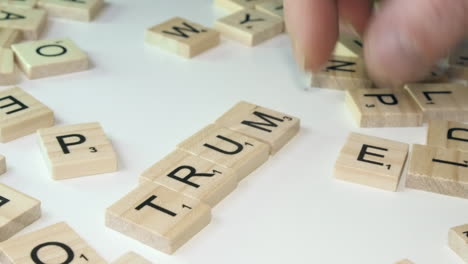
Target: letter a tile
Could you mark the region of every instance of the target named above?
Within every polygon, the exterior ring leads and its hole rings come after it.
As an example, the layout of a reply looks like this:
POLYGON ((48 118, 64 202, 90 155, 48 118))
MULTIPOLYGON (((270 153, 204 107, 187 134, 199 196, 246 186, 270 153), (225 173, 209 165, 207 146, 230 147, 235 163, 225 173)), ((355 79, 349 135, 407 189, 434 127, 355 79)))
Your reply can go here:
POLYGON ((372 88, 373 84, 367 74, 363 60, 359 58, 336 56, 332 56, 322 70, 311 75, 311 86, 314 87, 344 90, 348 90, 360 88, 372 88))
POLYGON ((152 183, 147 183, 139 186, 106 210, 106 226, 156 249, 166 253, 171 254, 188 241, 208 224, 211 219, 211 209, 208 205, 156 184, 152 183))
POLYGON ((269 146, 261 142, 234 131, 213 124, 208 126, 177 146, 180 149, 227 168, 233 169, 239 177, 239 181, 247 176, 253 171, 267 161, 269 154, 269 146))
POLYGON ((88 63, 88 56, 69 39, 55 39, 51 40, 43 40, 16 44, 12 45, 12 48, 15 53, 16 59, 20 67, 29 79, 34 79, 70 73, 87 70, 89 66, 88 63))
POLYGON ((44 28, 47 20, 46 17, 46 13, 44 10, 36 9, 30 9, 7 6, 8 7, 0 7, 0 28, 5 28, 21 30, 25 39, 30 40, 34 40, 38 39, 44 28))
POLYGON ((444 148, 457 149, 461 151, 468 151, 468 125, 461 123, 451 121, 439 120, 431 120, 429 122, 427 138, 427 145, 437 147, 444 148))
POLYGON ((448 120, 462 122, 468 122, 468 90, 463 84, 446 83, 448 84, 410 84, 405 87, 423 113, 425 121, 432 120, 448 120))
POLYGON ((271 151, 273 154, 278 151, 297 134, 300 128, 300 121, 298 118, 288 115, 256 105, 245 102, 240 102, 232 108, 216 121, 216 124, 243 134, 270 145, 271 151))
POLYGON ((448 244, 451 249, 466 263, 468 263, 468 224, 464 225, 463 225, 451 228, 449 232, 448 239, 448 244))
POLYGON ((31 197, 0 183, 0 242, 7 240, 27 226, 31 224, 41 217, 41 202, 31 197))
POLYGON ((115 261, 110 264, 151 264, 153 263, 149 261, 140 256, 133 252, 128 252, 128 253, 124 255, 115 261))
POLYGON ((107 262, 99 256, 94 249, 93 249, 71 228, 67 224, 62 222, 28 234, 8 240, 0 244, 0 263, 5 264, 24 264, 47 263, 59 263, 80 264, 84 263, 103 264, 107 262))
POLYGON ((38 7, 46 10, 49 16, 58 17, 87 22, 92 20, 102 8, 104 4, 104 0, 39 0, 38 7))
POLYGON ((154 182, 192 198, 204 202, 213 207, 237 187, 238 178, 233 170, 220 166, 186 152, 180 150, 176 150, 145 171, 140 178, 140 183, 149 182, 154 182))
POLYGON ((448 149, 419 145, 413 145, 413 148, 406 181, 406 187, 436 193, 464 198, 468 198, 468 153, 455 150, 456 149, 448 149))
POLYGON ((38 0, 0 0, 0 4, 1 6, 10 7, 24 8, 31 9, 36 7, 37 1, 38 0))
POLYGON ((176 17, 161 24, 152 27, 146 30, 145 39, 146 43, 156 46, 168 51, 187 58, 191 58, 204 52, 218 45, 220 41, 220 37, 219 32, 216 31, 182 18, 176 17))
POLYGON ((423 116, 422 113, 405 91, 381 88, 383 89, 362 89, 346 90, 346 105, 356 121, 359 127, 414 127, 422 125, 423 116))
POLYGON ((19 88, 12 88, 0 91, 0 142, 4 143, 33 133, 38 129, 52 126, 54 123, 54 114, 49 108, 21 89, 19 88))
POLYGON ((111 143, 105 134, 99 123, 86 123, 76 125, 58 126, 50 128, 38 130, 39 142, 47 164, 51 172, 53 179, 57 180, 113 172, 117 170, 117 158, 111 143))
POLYGON ((226 37, 248 46, 255 46, 280 34, 284 30, 283 19, 259 11, 247 9, 248 10, 243 10, 218 20, 215 24, 215 28, 221 32, 226 37))
POLYGON ((408 144, 398 142, 389 140, 355 133, 351 133, 349 136, 345 145, 341 151, 335 165, 335 177, 339 179, 391 191, 396 191, 407 156, 408 152, 408 144))

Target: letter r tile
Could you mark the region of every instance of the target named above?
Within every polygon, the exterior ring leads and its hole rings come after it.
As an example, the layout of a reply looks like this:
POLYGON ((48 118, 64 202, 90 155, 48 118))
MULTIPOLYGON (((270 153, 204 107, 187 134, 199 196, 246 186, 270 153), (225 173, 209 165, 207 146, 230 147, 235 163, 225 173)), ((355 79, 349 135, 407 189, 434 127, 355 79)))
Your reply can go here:
POLYGON ((279 150, 298 133, 300 126, 300 120, 293 116, 282 113, 256 105, 245 102, 240 102, 233 107, 216 121, 217 124, 256 139, 270 145, 272 154, 276 153, 279 150))
POLYGON ((261 165, 268 160, 270 150, 268 145, 245 135, 214 124, 211 124, 183 142, 178 145, 178 148, 224 167, 233 169, 241 180, 261 165))
POLYGON ((188 197, 178 192, 166 188, 160 185, 149 182, 139 186, 106 210, 106 226, 158 250, 170 254, 175 251, 189 240, 207 225, 208 225, 211 219, 211 208, 207 205, 197 200, 188 197))
POLYGON ((351 133, 340 153, 335 165, 335 177, 339 179, 391 191, 396 191, 404 165, 406 161, 409 147, 407 144, 389 140, 355 133, 351 133))
POLYGON ((52 178, 57 180, 77 177, 117 171, 117 159, 116 154, 111 143, 105 134, 99 123, 86 123, 76 125, 58 126, 50 128, 38 130, 39 142, 46 161, 51 172, 52 178))
POLYGON ((181 150, 176 150, 143 172, 140 178, 140 183, 149 182, 154 182, 184 195, 206 203, 213 207, 237 187, 238 178, 234 171, 201 158, 181 150))
POLYGON ((13 238, 0 244, 0 262, 6 264, 19 264, 42 263, 65 263, 76 264, 83 263, 104 264, 107 262, 99 256, 96 251, 89 246, 74 230, 65 223, 61 222, 28 234, 13 238))

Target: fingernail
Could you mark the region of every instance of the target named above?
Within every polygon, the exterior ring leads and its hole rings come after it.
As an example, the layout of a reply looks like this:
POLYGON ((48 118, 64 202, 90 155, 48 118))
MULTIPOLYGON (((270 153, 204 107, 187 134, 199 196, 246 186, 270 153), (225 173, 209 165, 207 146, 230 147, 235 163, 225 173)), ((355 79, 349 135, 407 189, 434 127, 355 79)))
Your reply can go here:
POLYGON ((294 56, 297 64, 300 70, 305 71, 307 70, 306 63, 306 59, 304 53, 302 49, 298 43, 294 38, 290 38, 292 39, 292 47, 294 56))

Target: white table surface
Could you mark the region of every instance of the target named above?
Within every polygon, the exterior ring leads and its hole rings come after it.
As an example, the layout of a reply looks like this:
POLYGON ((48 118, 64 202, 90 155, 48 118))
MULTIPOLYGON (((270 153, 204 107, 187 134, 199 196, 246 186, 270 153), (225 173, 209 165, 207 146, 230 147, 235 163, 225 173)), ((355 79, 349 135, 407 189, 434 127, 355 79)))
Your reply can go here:
POLYGON ((212 0, 108 0, 108 5, 95 22, 85 23, 51 18, 44 38, 70 37, 91 56, 94 67, 86 72, 36 80, 24 80, 18 85, 55 110, 58 125, 100 121, 117 150, 120 160, 120 169, 116 173, 59 181, 52 180, 39 150, 36 135, 31 135, 0 146, 0 152, 7 156, 8 173, 0 177, 0 182, 18 189, 41 200, 43 204, 43 217, 20 233, 27 233, 60 221, 66 221, 105 258, 110 262, 131 249, 156 263, 168 264, 311 263, 334 264, 355 263, 363 264, 392 263, 407 257, 420 264, 463 264, 447 245, 448 228, 468 222, 467 200, 459 199, 400 187, 399 192, 393 193, 339 181, 333 178, 333 165, 348 133, 354 131, 410 143, 425 143, 426 128, 358 129, 344 106, 343 92, 315 88, 307 92, 292 58, 289 38, 283 35, 253 49, 224 39, 220 46, 189 61, 143 43, 143 30, 174 16, 180 16, 208 26, 225 13, 212 5, 212 0), (142 171, 174 149, 177 144, 217 118, 241 99, 300 117, 303 125, 299 135, 276 155, 239 185, 237 189, 213 210, 213 220, 209 225, 172 256, 161 253, 104 226, 104 210, 135 187, 142 171))

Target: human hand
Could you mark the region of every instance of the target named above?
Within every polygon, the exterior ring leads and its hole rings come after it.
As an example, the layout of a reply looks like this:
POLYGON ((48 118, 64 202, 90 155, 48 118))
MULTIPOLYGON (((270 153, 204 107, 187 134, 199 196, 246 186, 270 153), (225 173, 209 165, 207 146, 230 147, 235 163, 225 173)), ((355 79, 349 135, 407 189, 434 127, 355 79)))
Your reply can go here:
POLYGON ((293 39, 297 56, 305 56, 305 67, 309 70, 316 71, 325 63, 333 51, 338 37, 339 23, 349 23, 360 34, 364 36, 364 55, 368 71, 372 79, 381 86, 398 85, 407 82, 417 81, 427 76, 435 64, 462 40, 468 33, 468 0, 391 0, 383 1, 381 9, 372 14, 372 0, 284 0, 288 31, 293 39))

